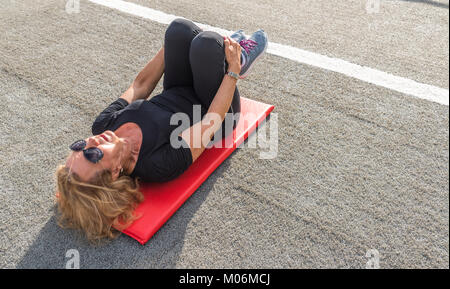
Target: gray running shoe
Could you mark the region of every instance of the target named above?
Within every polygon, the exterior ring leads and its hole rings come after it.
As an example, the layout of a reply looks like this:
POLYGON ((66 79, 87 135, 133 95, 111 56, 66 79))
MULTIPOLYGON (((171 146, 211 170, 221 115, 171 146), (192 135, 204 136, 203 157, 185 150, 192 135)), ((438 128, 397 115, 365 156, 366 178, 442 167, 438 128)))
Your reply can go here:
POLYGON ((239 30, 233 33, 230 37, 231 38, 235 40, 235 41, 239 43, 241 40, 245 39, 245 36, 242 29, 239 30))
POLYGON ((266 33, 261 29, 260 29, 254 33, 247 39, 242 39, 239 43, 243 49, 242 48, 241 61, 241 67, 240 78, 242 79, 248 76, 250 70, 253 65, 258 58, 263 55, 267 48, 268 44, 268 38, 266 33))

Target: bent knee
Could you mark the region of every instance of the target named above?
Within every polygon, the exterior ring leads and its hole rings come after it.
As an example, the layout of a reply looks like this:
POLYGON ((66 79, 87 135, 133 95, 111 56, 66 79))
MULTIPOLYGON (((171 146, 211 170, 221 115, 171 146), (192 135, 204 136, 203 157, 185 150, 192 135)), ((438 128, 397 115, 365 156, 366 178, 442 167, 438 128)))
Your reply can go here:
POLYGON ((165 40, 178 40, 182 39, 183 40, 187 39, 191 40, 197 35, 199 31, 195 28, 193 23, 189 20, 181 18, 177 18, 170 23, 166 30, 165 35, 165 40))
POLYGON ((192 40, 191 45, 191 57, 206 55, 213 53, 224 53, 223 38, 220 34, 212 31, 205 31, 200 33, 192 40))
POLYGON ((193 39, 191 46, 195 45, 195 46, 199 47, 204 46, 223 47, 223 37, 219 34, 217 32, 211 31, 204 31, 200 33, 193 39))

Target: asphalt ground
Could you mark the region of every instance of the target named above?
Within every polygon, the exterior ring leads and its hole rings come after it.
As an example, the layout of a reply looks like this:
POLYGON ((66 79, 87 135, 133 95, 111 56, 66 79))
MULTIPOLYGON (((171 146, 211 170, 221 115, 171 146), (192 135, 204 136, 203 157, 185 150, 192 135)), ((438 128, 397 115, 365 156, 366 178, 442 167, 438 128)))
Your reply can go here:
MULTIPOLYGON (((379 253, 381 268, 449 268, 449 111, 447 106, 423 100, 315 67, 305 65, 268 54, 257 64, 248 78, 237 83, 242 96, 274 105, 278 118, 278 153, 274 159, 260 160, 260 153, 268 149, 239 148, 220 166, 144 247, 126 235, 95 248, 75 232, 59 228, 56 224, 54 198, 55 189, 54 170, 67 157, 69 144, 74 140, 89 136, 92 121, 104 107, 121 95, 137 74, 162 45, 165 25, 81 0, 79 13, 67 14, 64 1, 2 1, 0 12, 0 99, 3 111, 0 115, 0 268, 64 268, 67 261, 65 254, 70 248, 79 250, 81 268, 364 268, 368 262, 367 251, 375 248, 379 253)), ((229 30, 241 28, 250 33, 260 27, 266 29, 271 41, 342 59, 428 84, 448 89, 449 1, 382 1, 378 13, 367 13, 364 1, 202 1, 132 1, 138 4, 229 30)), ((162 80, 152 95, 161 92, 162 80)), ((272 118, 264 125, 270 128, 272 118)))

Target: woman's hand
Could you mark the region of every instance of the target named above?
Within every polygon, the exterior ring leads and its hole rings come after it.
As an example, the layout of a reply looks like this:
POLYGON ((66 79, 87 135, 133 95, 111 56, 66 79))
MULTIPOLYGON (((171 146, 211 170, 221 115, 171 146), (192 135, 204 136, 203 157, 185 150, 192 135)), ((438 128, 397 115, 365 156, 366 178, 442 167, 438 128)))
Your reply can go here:
POLYGON ((226 60, 228 63, 228 70, 233 72, 239 75, 241 68, 241 47, 239 43, 238 43, 233 39, 227 36, 224 39, 225 52, 226 60))

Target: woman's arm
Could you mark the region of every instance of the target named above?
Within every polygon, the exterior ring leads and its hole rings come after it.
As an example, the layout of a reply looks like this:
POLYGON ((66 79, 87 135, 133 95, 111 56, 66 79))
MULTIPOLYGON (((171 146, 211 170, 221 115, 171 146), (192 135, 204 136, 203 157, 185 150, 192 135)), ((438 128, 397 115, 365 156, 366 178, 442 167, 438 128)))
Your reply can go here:
POLYGON ((161 78, 164 71, 164 48, 161 48, 158 52, 147 64, 144 68, 137 76, 133 82, 127 90, 123 94, 120 98, 125 99, 128 103, 132 103, 134 101, 138 99, 145 99, 149 96, 156 86, 161 78))
MULTIPOLYGON (((193 162, 200 156, 205 149, 206 146, 214 135, 216 131, 220 128, 225 116, 229 109, 234 95, 237 80, 227 75, 225 75, 219 88, 208 110, 207 114, 203 117, 202 121, 198 122, 189 128, 185 130, 180 134, 189 146, 191 150, 193 162)), ((232 39, 227 37, 224 41, 226 58, 229 65, 228 71, 231 71, 239 75, 241 67, 240 65, 241 47, 237 42, 232 39)))

